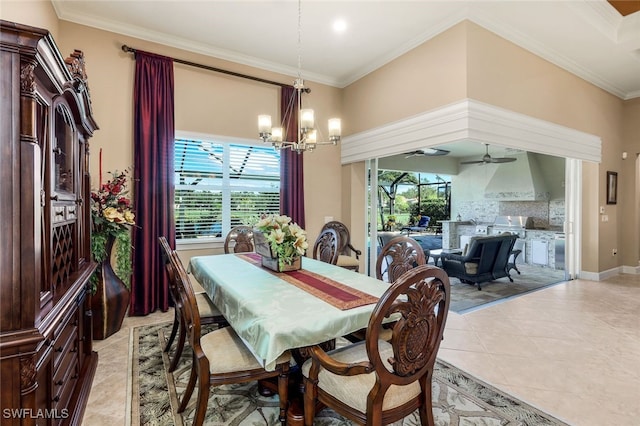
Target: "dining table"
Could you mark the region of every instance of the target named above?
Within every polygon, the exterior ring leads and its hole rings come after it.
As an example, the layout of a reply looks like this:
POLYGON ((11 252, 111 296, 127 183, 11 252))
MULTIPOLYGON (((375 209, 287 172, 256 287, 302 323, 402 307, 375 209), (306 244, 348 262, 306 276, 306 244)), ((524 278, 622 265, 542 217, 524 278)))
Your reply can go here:
POLYGON ((230 325, 248 346, 265 369, 274 370, 276 358, 287 351, 324 343, 367 327, 372 312, 379 298, 388 289, 388 284, 378 279, 331 264, 306 257, 302 258, 301 270, 278 273, 261 266, 260 255, 253 253, 238 253, 191 257, 188 269, 195 279, 202 285, 213 302, 220 310, 230 325))

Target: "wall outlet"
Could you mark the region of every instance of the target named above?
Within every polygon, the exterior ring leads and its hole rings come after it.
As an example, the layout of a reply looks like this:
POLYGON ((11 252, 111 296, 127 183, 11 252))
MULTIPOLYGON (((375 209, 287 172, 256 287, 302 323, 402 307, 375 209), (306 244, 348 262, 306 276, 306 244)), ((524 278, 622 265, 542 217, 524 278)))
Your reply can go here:
POLYGON ((617 249, 613 248, 615 249, 612 249, 612 254, 613 256, 617 255, 617 249))
POLYGON ((608 215, 602 215, 601 217, 601 221, 604 222, 608 222, 609 220, 608 215))

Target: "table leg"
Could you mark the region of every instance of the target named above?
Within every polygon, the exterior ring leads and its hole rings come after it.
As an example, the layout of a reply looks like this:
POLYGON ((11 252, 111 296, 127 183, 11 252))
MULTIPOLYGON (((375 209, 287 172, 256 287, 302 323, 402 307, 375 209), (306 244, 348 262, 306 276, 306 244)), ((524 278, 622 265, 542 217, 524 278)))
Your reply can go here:
MULTIPOLYGON (((289 406, 287 412, 287 426, 304 426, 304 379, 300 367, 309 357, 307 348, 299 348, 291 352, 298 365, 291 369, 289 379, 290 386, 289 391, 289 406)), ((329 351, 335 349, 335 339, 325 342, 320 345, 324 351, 329 351)))
POLYGON ((304 426, 304 410, 303 408, 304 404, 303 399, 301 394, 290 400, 290 402, 287 413, 287 426, 304 426))
POLYGON ((277 382, 268 379, 258 380, 258 390, 259 394, 265 397, 270 397, 277 394, 277 382))

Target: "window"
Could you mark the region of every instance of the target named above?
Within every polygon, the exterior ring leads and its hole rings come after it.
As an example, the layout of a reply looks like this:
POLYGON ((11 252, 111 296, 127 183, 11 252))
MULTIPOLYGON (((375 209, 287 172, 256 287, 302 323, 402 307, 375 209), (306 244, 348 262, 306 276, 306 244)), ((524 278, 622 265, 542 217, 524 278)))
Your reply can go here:
POLYGON ((175 206, 176 238, 183 241, 209 239, 225 236, 232 227, 239 225, 251 225, 256 223, 262 214, 279 213, 280 169, 279 163, 280 154, 271 147, 249 145, 219 141, 184 139, 176 139, 174 151, 175 183, 175 206))

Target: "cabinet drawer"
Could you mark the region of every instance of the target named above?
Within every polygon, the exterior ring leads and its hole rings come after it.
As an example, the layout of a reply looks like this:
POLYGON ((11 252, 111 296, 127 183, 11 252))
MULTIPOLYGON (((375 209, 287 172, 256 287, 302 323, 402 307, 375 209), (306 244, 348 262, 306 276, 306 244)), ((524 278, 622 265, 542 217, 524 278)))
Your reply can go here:
POLYGON ((54 371, 60 368, 60 364, 67 354, 67 353, 72 352, 77 356, 78 346, 78 328, 73 324, 69 324, 69 327, 65 328, 63 334, 54 342, 54 371))
POLYGON ((52 209, 52 223, 57 223, 64 222, 66 219, 66 211, 65 213, 66 207, 64 206, 53 206, 52 209))
POLYGON ((71 206, 66 206, 65 211, 65 219, 68 220, 74 220, 78 217, 77 216, 78 209, 76 205, 69 205, 71 206))
POLYGON ((67 368, 62 369, 55 374, 53 380, 52 407, 59 413, 61 413, 63 409, 68 407, 69 402, 77 383, 79 376, 79 365, 77 357, 72 357, 67 368))

